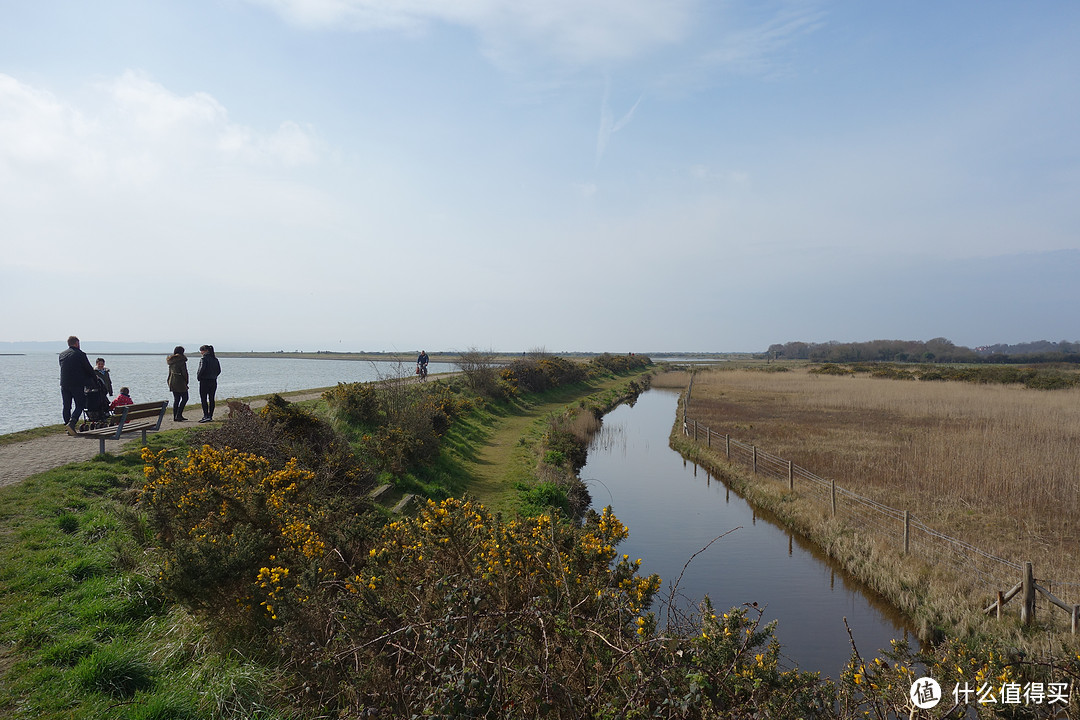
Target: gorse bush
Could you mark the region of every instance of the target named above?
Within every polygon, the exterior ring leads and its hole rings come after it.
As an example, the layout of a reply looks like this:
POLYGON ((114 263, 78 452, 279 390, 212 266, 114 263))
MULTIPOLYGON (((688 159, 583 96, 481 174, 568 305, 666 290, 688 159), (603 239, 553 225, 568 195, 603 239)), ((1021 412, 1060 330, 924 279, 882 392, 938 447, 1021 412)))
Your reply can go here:
POLYGON ((268 567, 280 568, 288 576, 290 563, 304 567, 326 554, 327 546, 320 529, 331 519, 322 504, 312 494, 314 475, 291 460, 281 469, 274 469, 268 460, 232 449, 218 450, 205 445, 182 459, 168 459, 165 452, 143 451, 146 479, 139 501, 156 531, 165 553, 159 581, 166 590, 192 608, 242 632, 262 623, 265 611, 273 618, 274 584, 267 582, 268 567))
POLYGON ((299 467, 312 473, 316 484, 323 488, 318 492, 328 497, 337 495, 349 497, 365 494, 374 484, 374 473, 353 451, 347 440, 328 423, 311 412, 286 401, 275 394, 257 414, 244 404, 231 402, 228 422, 201 435, 203 442, 219 450, 233 449, 258 456, 270 462, 272 467, 281 469, 291 460, 295 460, 299 467))
POLYGON ((442 382, 420 384, 398 381, 387 381, 377 385, 369 383, 343 383, 323 394, 335 416, 347 425, 352 433, 360 433, 359 452, 373 468, 401 475, 416 465, 433 459, 438 453, 440 440, 452 421, 471 409, 473 402, 442 382))
POLYGON ((586 380, 589 375, 584 365, 561 357, 548 355, 534 355, 513 359, 501 372, 500 376, 503 382, 515 392, 542 392, 557 387, 586 380))
POLYGON ((354 383, 340 383, 334 388, 323 393, 323 397, 330 405, 338 418, 351 424, 362 426, 378 424, 381 411, 377 388, 370 383, 356 382, 354 383))
MULTIPOLYGON (((304 690, 301 702, 320 715, 397 717, 574 718, 729 718, 907 716, 913 666, 947 682, 1011 682, 1032 677, 1058 681, 1080 674, 1080 658, 1059 660, 1051 669, 1019 663, 989 646, 954 642, 917 657, 901 645, 885 660, 864 661, 857 653, 836 684, 782 666, 779 645, 756 607, 716 612, 706 599, 693 617, 681 617, 669 606, 666 626, 661 628, 652 607, 661 579, 639 575, 640 563, 616 551, 628 531, 609 509, 589 513, 582 524, 557 521, 550 513, 521 519, 493 516, 477 503, 452 499, 425 505, 415 518, 403 517, 383 525, 366 515, 332 517, 313 474, 290 461, 282 469, 249 454, 203 446, 182 460, 146 450, 146 481, 140 500, 162 541, 161 584, 198 613, 275 655, 304 690)), ((89 659, 80 674, 88 685, 124 697, 139 685, 114 685, 126 672, 92 671, 89 659)), ((557 502, 558 487, 537 489, 539 504, 557 502)), ((1033 717, 1050 717, 1045 706, 1028 714, 1033 717)))
POLYGON ((608 353, 604 353, 590 359, 589 364, 595 368, 599 368, 609 372, 620 373, 643 369, 652 365, 652 361, 648 356, 632 354, 628 355, 616 355, 608 353))

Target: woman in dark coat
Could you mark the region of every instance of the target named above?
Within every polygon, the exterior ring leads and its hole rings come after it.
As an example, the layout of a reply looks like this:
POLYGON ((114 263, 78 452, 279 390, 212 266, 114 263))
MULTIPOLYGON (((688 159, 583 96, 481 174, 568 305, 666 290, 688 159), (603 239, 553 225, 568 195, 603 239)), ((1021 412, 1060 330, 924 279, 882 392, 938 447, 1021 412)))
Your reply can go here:
POLYGON ((182 414, 189 398, 188 388, 189 378, 187 367, 187 360, 183 346, 176 346, 172 354, 166 358, 169 369, 168 378, 168 386, 174 397, 174 412, 173 419, 178 422, 187 420, 182 414))
POLYGON ((215 408, 215 397, 217 386, 217 379, 221 371, 220 364, 216 356, 212 345, 202 345, 200 349, 201 357, 197 372, 200 396, 203 412, 203 416, 199 423, 212 422, 215 408))

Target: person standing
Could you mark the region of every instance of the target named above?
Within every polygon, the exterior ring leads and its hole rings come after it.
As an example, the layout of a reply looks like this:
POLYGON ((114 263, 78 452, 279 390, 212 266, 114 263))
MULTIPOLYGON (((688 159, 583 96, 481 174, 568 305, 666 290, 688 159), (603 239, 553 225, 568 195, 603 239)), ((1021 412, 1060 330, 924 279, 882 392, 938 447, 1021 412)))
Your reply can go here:
POLYGON ((202 345, 200 349, 201 357, 197 373, 197 379, 199 383, 199 391, 203 412, 203 416, 199 423, 212 422, 215 408, 215 398, 217 386, 217 379, 221 371, 220 364, 216 356, 212 345, 202 345))
POLYGON ((98 375, 102 378, 107 396, 113 396, 113 386, 111 380, 111 375, 109 370, 105 365, 105 359, 100 357, 96 359, 96 365, 95 369, 98 375))
POLYGON ((189 379, 185 349, 181 346, 176 346, 172 354, 166 358, 169 369, 167 382, 168 386, 174 397, 174 407, 173 420, 177 422, 187 421, 182 413, 189 399, 188 387, 189 379))
POLYGON ((78 434, 76 429, 79 419, 85 408, 86 400, 85 390, 87 386, 92 386, 96 381, 95 371, 88 358, 80 348, 80 340, 75 336, 69 336, 68 341, 68 348, 59 354, 60 379, 63 407, 63 418, 67 434, 74 436, 78 434))

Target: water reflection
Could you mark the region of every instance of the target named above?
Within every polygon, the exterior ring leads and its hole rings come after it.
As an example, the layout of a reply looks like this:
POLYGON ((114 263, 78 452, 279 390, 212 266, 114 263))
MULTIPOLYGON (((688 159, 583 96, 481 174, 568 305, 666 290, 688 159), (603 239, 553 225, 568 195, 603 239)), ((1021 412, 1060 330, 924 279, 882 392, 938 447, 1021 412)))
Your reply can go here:
POLYGON ((671 450, 667 441, 676 412, 677 392, 653 389, 642 395, 634 408, 622 406, 606 416, 581 475, 590 486, 595 506, 610 504, 631 532, 620 551, 643 559, 642 572, 659 574, 666 582, 661 594, 672 598, 680 611, 694 607, 707 593, 719 609, 757 602, 764 610, 764 620, 779 620, 776 633, 786 656, 802 668, 835 676, 851 654, 845 618, 863 654, 869 654, 907 633, 892 609, 868 596, 859 586, 834 569, 814 548, 757 511, 710 473, 671 450))

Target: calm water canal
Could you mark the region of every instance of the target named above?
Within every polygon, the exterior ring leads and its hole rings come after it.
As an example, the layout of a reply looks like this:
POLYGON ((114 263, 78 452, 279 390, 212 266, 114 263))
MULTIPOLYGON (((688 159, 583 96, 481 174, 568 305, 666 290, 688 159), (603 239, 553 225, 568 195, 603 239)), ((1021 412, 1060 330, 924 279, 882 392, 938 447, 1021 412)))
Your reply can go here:
MULTIPOLYGON (((776 635, 790 664, 836 678, 852 651, 844 623, 845 617, 863 656, 871 656, 896 636, 913 638, 890 607, 873 599, 785 529, 763 519, 738 495, 669 448, 668 439, 677 411, 678 392, 656 389, 643 393, 633 407, 623 405, 605 416, 602 430, 594 440, 581 475, 589 487, 596 509, 609 504, 631 533, 619 551, 642 560, 642 573, 659 573, 665 584, 657 598, 665 598, 688 560, 717 536, 733 530, 691 561, 678 587, 677 606, 693 607, 707 594, 718 611, 756 601, 764 610, 764 621, 779 620, 776 635)), ((659 620, 663 621, 662 607, 655 605, 659 620)))

